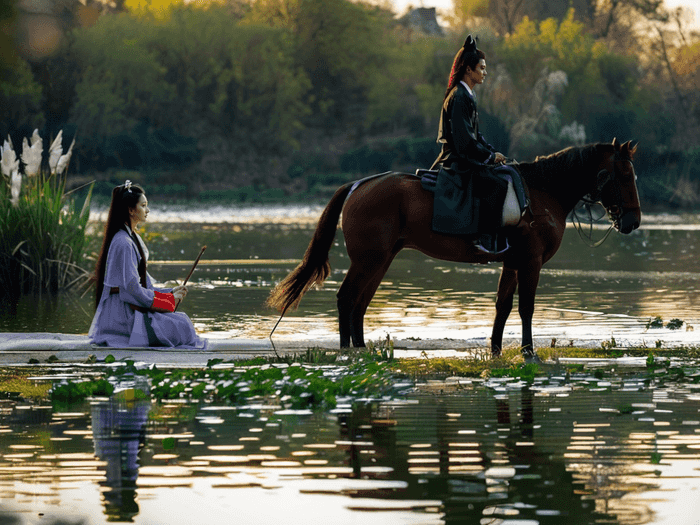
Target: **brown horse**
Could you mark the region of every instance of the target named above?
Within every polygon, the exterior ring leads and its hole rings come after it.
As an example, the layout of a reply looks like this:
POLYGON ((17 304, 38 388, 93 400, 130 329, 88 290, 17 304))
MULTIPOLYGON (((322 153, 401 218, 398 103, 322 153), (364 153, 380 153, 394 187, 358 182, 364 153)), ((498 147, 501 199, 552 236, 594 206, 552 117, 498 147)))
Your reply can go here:
POLYGON ((351 265, 337 294, 341 347, 365 347, 363 329, 364 315, 381 281, 397 253, 405 248, 412 248, 436 259, 474 263, 503 262, 497 293, 496 312, 491 341, 492 356, 500 357, 504 327, 512 309, 515 290, 519 289, 519 312, 522 323, 522 352, 526 360, 538 360, 533 348, 532 326, 535 298, 541 267, 558 251, 565 229, 567 216, 582 198, 603 204, 615 228, 627 235, 640 226, 641 212, 632 162, 636 147, 613 140, 612 144, 599 144, 568 148, 552 155, 517 165, 529 193, 530 205, 518 224, 507 232, 511 248, 498 255, 491 255, 477 248, 471 238, 441 234, 432 231, 433 194, 423 189, 416 175, 392 172, 371 178, 360 184, 350 182, 338 189, 322 213, 313 237, 299 266, 273 289, 267 301, 268 305, 283 313, 297 307, 304 293, 313 285, 320 285, 330 273, 329 253, 342 211, 342 228, 351 265))

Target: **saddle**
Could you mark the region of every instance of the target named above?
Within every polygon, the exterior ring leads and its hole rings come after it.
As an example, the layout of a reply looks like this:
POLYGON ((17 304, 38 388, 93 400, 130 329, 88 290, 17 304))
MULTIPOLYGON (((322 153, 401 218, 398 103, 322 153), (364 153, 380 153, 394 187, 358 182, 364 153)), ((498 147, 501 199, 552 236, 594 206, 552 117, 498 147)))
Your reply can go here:
POLYGON ((517 224, 529 205, 527 191, 519 172, 512 165, 502 165, 493 168, 487 167, 479 171, 463 173, 451 169, 417 170, 416 175, 420 177, 423 188, 434 193, 434 209, 432 221, 432 230, 440 233, 474 237, 477 247, 489 253, 496 254, 509 249, 508 241, 502 230, 503 226, 517 224))

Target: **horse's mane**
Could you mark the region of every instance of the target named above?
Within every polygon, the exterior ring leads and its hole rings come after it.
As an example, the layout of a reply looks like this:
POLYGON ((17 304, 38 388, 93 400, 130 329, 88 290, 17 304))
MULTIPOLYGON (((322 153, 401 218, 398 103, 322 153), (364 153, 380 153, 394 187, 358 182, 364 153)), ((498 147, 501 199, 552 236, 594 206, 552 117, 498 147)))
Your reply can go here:
POLYGON ((518 169, 526 182, 529 186, 540 189, 550 188, 556 184, 560 184, 560 179, 563 174, 571 173, 572 168, 580 168, 600 154, 601 148, 613 149, 612 144, 590 144, 583 146, 572 146, 552 154, 544 156, 539 156, 532 162, 519 163, 518 169))

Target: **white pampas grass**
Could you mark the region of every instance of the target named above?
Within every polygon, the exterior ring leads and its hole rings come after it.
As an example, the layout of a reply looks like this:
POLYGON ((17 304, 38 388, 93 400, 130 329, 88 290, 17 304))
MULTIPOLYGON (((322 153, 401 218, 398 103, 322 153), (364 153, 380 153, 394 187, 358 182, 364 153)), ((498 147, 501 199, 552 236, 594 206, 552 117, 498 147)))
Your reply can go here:
POLYGON ((43 142, 39 134, 38 129, 34 129, 30 143, 25 136, 23 141, 22 160, 25 165, 25 174, 29 177, 36 176, 39 172, 41 165, 43 150, 43 142))
POLYGON ((22 176, 17 170, 12 173, 11 178, 11 196, 10 201, 15 208, 19 203, 19 199, 21 188, 22 176))
POLYGON ((56 173, 60 175, 66 169, 71 157, 74 144, 75 144, 75 136, 72 141, 68 151, 63 155, 59 157, 56 168, 56 173))
POLYGON ((19 171, 19 160, 16 155, 10 138, 8 135, 8 139, 4 141, 1 152, 0 163, 2 174, 9 179, 13 173, 19 171))
POLYGON ((53 176, 56 172, 59 160, 62 155, 63 151, 62 144, 62 130, 61 130, 51 145, 49 149, 49 164, 50 172, 53 176))

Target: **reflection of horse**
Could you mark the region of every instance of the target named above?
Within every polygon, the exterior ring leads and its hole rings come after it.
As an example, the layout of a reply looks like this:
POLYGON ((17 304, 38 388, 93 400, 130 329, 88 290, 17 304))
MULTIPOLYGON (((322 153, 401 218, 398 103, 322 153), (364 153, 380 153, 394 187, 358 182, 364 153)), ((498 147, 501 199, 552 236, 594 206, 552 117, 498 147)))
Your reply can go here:
POLYGON ((397 253, 404 248, 412 248, 438 259, 471 263, 504 262, 498 288, 491 347, 493 356, 501 355, 503 329, 512 307, 515 288, 519 287, 519 311, 522 323, 522 352, 527 359, 535 359, 531 328, 536 290, 542 265, 555 254, 561 243, 568 215, 583 196, 603 204, 617 230, 627 235, 640 226, 641 214, 632 161, 636 148, 628 142, 622 145, 613 140, 612 144, 600 144, 569 148, 530 163, 522 163, 517 166, 529 190, 530 206, 518 225, 507 232, 511 246, 504 254, 492 255, 479 250, 470 238, 441 234, 432 231, 433 195, 422 188, 419 178, 410 174, 392 173, 370 179, 349 194, 353 183, 349 183, 338 189, 322 213, 314 235, 299 266, 272 290, 267 304, 283 312, 296 307, 304 294, 311 286, 322 283, 330 273, 329 253, 342 211, 342 227, 351 264, 337 295, 341 347, 364 346, 363 324, 365 312, 381 281, 397 253))

